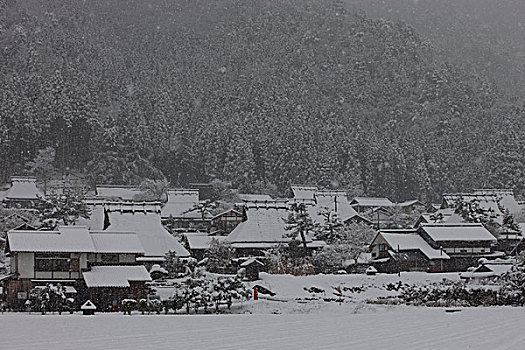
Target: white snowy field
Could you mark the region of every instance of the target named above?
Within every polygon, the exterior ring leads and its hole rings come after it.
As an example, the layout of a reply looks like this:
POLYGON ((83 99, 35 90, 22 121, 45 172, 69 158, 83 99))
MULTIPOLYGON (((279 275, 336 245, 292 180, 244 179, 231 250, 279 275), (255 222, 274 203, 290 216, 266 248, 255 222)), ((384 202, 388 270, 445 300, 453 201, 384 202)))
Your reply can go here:
POLYGON ((94 316, 70 315, 32 315, 11 313, 0 316, 1 342, 2 349, 40 349, 44 350, 77 349, 127 349, 249 349, 253 348, 278 349, 440 349, 523 349, 525 342, 524 324, 525 308, 472 308, 449 314, 440 308, 419 308, 397 307, 360 314, 298 314, 274 315, 268 314, 248 315, 148 315, 98 314, 94 316))
MULTIPOLYGON (((300 276, 261 274, 261 280, 250 284, 259 284, 275 292, 275 296, 260 295, 262 299, 234 305, 231 311, 236 314, 208 315, 140 315, 137 311, 131 316, 120 314, 99 314, 84 317, 80 314, 46 315, 18 313, 7 313, 0 316, 1 348, 56 350, 65 349, 127 349, 248 349, 252 348, 279 349, 446 349, 525 349, 525 308, 500 307, 452 309, 461 311, 450 313, 444 308, 411 307, 370 304, 365 301, 398 293, 385 286, 400 281, 407 284, 437 282, 444 279, 459 280, 459 274, 430 274, 413 272, 396 275, 330 275, 300 276), (340 303, 333 287, 340 287, 343 295, 340 303), (306 291, 315 286, 318 293, 306 291)), ((173 289, 165 288, 159 291, 167 297, 173 289)))

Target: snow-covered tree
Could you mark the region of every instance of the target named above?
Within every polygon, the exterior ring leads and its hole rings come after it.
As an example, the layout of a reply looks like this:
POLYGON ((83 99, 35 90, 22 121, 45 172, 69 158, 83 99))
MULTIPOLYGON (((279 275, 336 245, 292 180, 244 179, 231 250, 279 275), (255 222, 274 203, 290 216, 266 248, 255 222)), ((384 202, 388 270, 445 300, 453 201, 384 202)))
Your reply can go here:
POLYGON ((88 207, 83 200, 84 198, 82 194, 77 191, 65 190, 64 193, 60 194, 53 193, 46 196, 39 201, 36 206, 42 226, 48 228, 52 228, 61 223, 64 225, 73 225, 80 217, 88 219, 90 214, 88 207))
POLYGON ((36 176, 37 180, 41 181, 44 186, 44 195, 47 194, 47 184, 52 178, 56 171, 54 164, 55 158, 55 149, 52 147, 49 147, 39 150, 37 155, 33 161, 27 163, 26 166, 29 173, 36 176))
POLYGON ((293 204, 289 216, 284 220, 286 225, 286 230, 290 232, 286 235, 293 239, 297 239, 299 237, 303 247, 303 252, 305 258, 308 254, 307 241, 309 233, 313 233, 316 228, 316 225, 313 221, 308 213, 307 213, 305 205, 302 203, 297 204, 293 204))
POLYGON ((206 259, 206 268, 209 272, 218 273, 235 273, 236 267, 232 260, 235 256, 235 249, 229 243, 220 241, 217 239, 212 239, 210 246, 205 255, 206 259))

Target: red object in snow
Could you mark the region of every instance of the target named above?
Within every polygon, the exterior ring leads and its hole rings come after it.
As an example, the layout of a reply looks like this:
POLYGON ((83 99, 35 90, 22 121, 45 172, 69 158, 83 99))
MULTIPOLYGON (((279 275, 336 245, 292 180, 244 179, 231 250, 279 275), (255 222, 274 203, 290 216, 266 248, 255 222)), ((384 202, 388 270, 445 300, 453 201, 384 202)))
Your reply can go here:
POLYGON ((254 293, 254 300, 258 300, 258 287, 256 286, 253 287, 254 293))

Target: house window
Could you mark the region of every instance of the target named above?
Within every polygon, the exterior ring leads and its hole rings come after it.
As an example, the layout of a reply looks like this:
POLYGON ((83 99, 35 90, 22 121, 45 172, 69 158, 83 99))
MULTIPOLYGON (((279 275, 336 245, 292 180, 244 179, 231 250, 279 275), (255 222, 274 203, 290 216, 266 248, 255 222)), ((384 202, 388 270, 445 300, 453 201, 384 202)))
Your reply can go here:
POLYGON ((35 271, 57 271, 62 272, 66 271, 66 272, 70 270, 70 261, 71 263, 70 255, 66 253, 61 253, 63 254, 57 253, 59 254, 35 254, 35 271))
POLYGON ((118 263, 119 259, 118 258, 118 254, 101 254, 101 260, 102 262, 111 263, 118 263))

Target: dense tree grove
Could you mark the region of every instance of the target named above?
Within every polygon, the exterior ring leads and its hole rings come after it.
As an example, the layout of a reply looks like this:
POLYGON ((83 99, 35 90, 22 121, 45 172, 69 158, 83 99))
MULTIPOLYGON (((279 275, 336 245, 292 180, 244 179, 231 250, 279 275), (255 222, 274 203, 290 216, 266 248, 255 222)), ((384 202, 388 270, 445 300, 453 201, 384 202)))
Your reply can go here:
POLYGON ((167 180, 173 187, 215 179, 230 181, 244 191, 269 191, 283 194, 290 184, 299 183, 349 189, 371 195, 385 195, 397 200, 415 197, 433 201, 444 191, 464 191, 474 187, 509 187, 524 195, 525 128, 523 107, 503 93, 479 71, 467 70, 438 54, 430 41, 423 40, 412 26, 399 22, 370 18, 361 12, 347 9, 345 3, 318 0, 254 1, 181 1, 129 0, 124 4, 97 0, 70 3, 56 0, 0 0, 0 181, 27 169, 26 163, 35 160, 41 150, 55 149, 55 168, 86 171, 93 183, 140 184, 144 179, 167 180))

